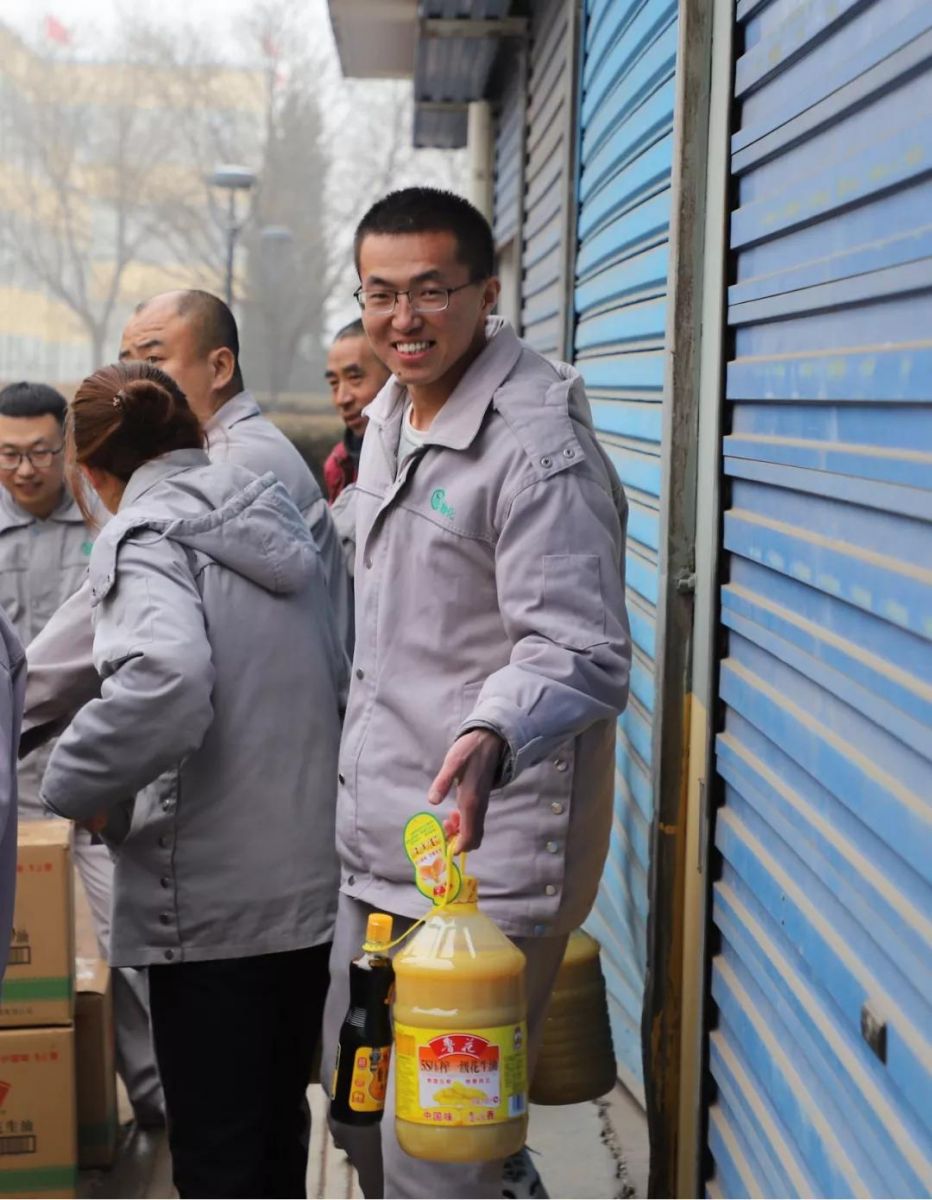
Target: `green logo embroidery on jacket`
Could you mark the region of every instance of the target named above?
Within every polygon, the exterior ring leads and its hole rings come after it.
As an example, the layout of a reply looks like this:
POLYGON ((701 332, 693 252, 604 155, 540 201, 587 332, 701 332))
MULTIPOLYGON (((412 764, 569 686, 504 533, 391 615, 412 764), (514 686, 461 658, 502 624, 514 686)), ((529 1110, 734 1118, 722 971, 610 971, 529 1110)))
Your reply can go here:
POLYGON ((434 490, 431 496, 431 506, 433 510, 448 518, 453 519, 455 512, 453 506, 447 504, 446 500, 445 489, 439 488, 434 490))
POLYGON ((86 540, 81 544, 81 549, 82 553, 86 556, 90 556, 92 552, 93 548, 93 544, 90 540, 86 540))

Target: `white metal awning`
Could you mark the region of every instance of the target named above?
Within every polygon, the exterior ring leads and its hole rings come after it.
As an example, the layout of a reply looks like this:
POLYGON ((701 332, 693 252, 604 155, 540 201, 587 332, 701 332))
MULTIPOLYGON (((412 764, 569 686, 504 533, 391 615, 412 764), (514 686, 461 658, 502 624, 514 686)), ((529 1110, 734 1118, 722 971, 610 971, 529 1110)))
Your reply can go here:
POLYGON ((416 107, 413 140, 419 146, 458 147, 466 143, 468 103, 485 97, 502 37, 524 36, 526 20, 510 16, 511 0, 329 0, 329 8, 343 71, 349 77, 382 78, 413 78, 416 107))

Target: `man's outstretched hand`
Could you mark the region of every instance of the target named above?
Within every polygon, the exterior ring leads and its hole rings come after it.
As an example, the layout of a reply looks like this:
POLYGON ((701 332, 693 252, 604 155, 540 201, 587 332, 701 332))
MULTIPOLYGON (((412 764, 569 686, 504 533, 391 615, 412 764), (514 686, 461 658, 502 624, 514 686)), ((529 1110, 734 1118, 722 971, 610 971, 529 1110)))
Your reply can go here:
POLYGON ((455 784, 457 807, 444 822, 445 832, 449 838, 455 837, 454 853, 477 850, 482 842, 486 811, 505 744, 497 734, 485 729, 475 729, 467 732, 454 742, 428 792, 428 800, 433 806, 441 803, 455 784))

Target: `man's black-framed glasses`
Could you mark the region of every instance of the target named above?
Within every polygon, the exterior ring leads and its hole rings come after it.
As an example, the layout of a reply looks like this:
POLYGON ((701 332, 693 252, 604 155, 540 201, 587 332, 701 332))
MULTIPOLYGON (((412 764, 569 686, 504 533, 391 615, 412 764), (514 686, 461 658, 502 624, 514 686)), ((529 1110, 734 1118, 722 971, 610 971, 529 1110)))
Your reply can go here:
POLYGON ((452 295, 472 285, 475 281, 471 280, 466 283, 451 288, 430 284, 425 284, 405 290, 396 290, 385 288, 358 288, 353 294, 362 309, 370 314, 389 315, 394 312, 398 298, 403 295, 408 297, 409 305, 412 311, 421 313, 438 312, 447 309, 452 295))
POLYGON ((11 472, 17 470, 23 460, 27 459, 35 469, 46 469, 50 467, 56 456, 62 453, 63 446, 56 448, 39 447, 26 450, 20 450, 9 447, 0 447, 0 470, 11 472))

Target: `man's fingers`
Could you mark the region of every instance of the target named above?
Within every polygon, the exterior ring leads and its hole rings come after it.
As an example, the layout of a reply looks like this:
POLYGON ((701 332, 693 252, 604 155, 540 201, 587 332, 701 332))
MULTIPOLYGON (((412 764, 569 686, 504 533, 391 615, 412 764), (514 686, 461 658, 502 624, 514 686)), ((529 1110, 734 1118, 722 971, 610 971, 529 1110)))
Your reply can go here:
MULTIPOLYGON (((458 808, 454 808, 445 818, 443 827, 448 840, 454 838, 459 833, 460 825, 460 813, 458 808)), ((456 848, 454 848, 454 853, 456 852, 456 848)))
POLYGON ((431 785, 428 794, 428 802, 433 805, 441 803, 456 782, 462 765, 463 754, 459 743, 454 743, 453 747, 448 751, 440 770, 431 785))
POLYGON ((498 737, 485 731, 471 731, 455 742, 448 752, 439 773, 435 778, 428 793, 428 801, 433 805, 439 804, 449 793, 454 784, 458 785, 456 799, 458 818, 454 826, 452 812, 445 820, 444 826, 448 839, 455 836, 454 853, 476 850, 481 844, 484 832, 484 821, 489 794, 502 744, 498 737))

